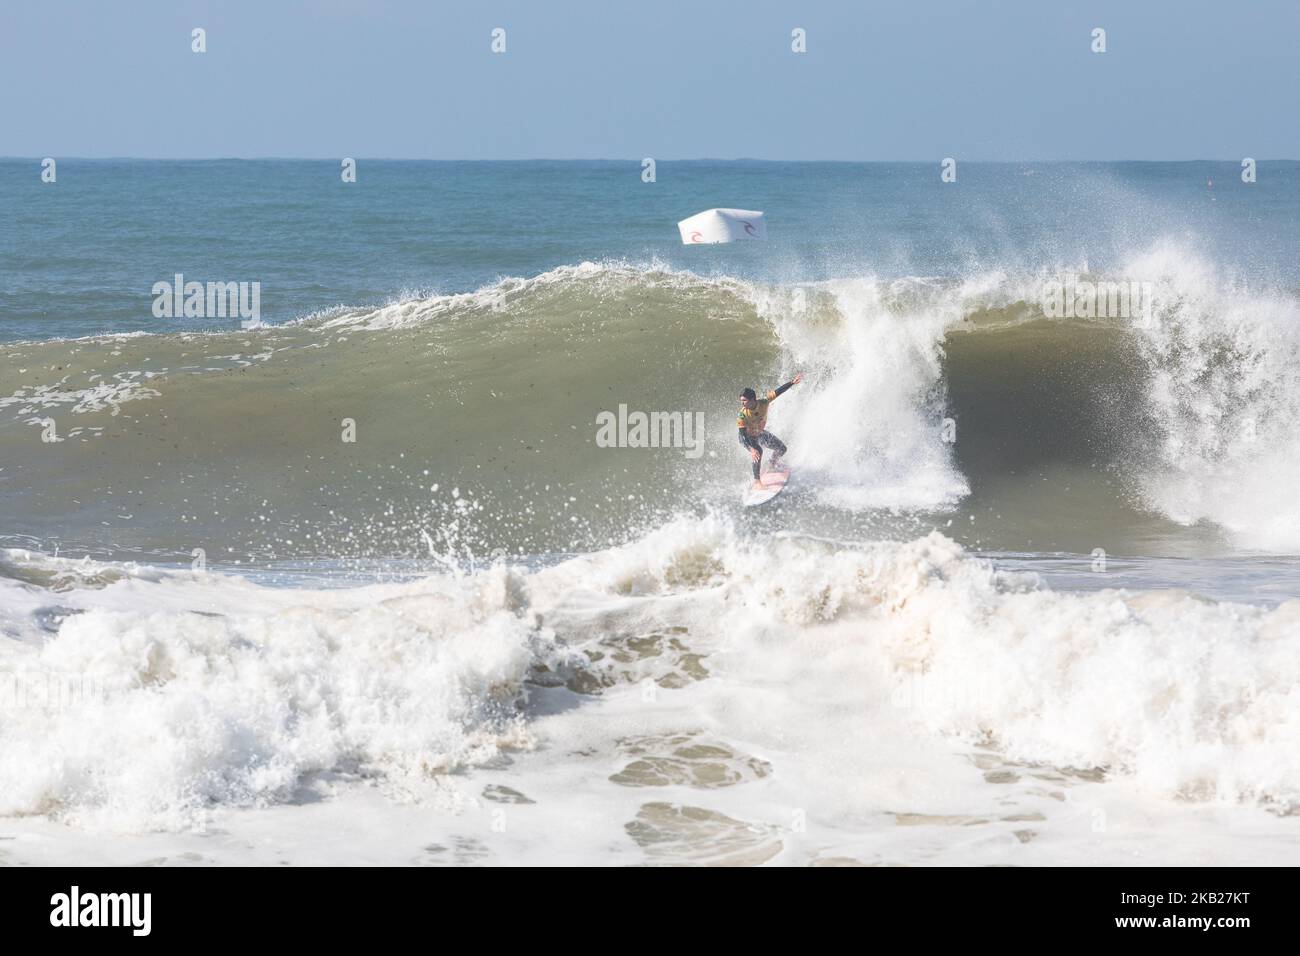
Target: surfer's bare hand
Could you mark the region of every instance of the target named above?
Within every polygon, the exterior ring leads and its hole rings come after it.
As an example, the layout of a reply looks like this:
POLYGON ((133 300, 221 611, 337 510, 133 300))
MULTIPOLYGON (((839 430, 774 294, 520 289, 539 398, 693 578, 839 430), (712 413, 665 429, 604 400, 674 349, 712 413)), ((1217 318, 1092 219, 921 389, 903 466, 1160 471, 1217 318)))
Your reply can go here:
POLYGON ((748 450, 752 461, 756 462, 760 461, 761 457, 761 450, 752 448, 748 450))
POLYGON ((802 372, 797 372, 793 378, 792 381, 793 384, 799 384, 803 380, 803 376, 802 372))

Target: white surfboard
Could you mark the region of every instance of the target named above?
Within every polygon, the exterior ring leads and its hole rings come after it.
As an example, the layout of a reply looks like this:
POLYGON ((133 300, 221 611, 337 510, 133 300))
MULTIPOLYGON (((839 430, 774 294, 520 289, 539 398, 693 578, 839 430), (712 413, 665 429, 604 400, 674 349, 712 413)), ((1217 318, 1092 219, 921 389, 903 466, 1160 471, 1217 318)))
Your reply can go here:
POLYGON ((742 499, 744 507, 751 507, 763 504, 772 500, 784 490, 790 474, 788 466, 775 470, 769 470, 762 473, 757 483, 751 482, 747 487, 742 499))
POLYGON ((712 244, 751 240, 761 240, 766 238, 766 226, 763 212, 754 210, 715 208, 697 214, 679 222, 678 226, 683 244, 712 244))

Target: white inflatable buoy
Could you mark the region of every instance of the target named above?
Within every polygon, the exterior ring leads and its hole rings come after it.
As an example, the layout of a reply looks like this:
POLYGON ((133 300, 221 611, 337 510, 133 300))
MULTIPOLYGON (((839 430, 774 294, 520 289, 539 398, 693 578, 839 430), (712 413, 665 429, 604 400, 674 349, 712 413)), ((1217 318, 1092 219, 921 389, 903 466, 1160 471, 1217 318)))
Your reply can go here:
POLYGON ((715 208, 697 214, 679 222, 678 226, 683 244, 708 244, 766 238, 766 226, 761 211, 721 208, 715 208))

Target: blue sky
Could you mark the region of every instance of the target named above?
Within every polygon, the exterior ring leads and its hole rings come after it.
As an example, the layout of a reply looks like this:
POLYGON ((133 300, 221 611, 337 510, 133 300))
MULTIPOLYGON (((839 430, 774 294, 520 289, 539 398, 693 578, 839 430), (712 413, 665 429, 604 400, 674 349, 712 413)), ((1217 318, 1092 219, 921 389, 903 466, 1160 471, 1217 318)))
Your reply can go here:
POLYGON ((337 157, 464 159, 589 158, 732 158, 866 160, 1220 159, 1300 157, 1300 5, 1296 0, 1068 2, 1061 0, 938 0, 934 2, 707 0, 468 2, 464 0, 46 0, 15 2, 0 6, 0 155, 42 157, 337 157), (488 48, 493 27, 507 29, 507 53, 494 56, 488 48), (209 52, 190 52, 190 30, 205 27, 209 52), (790 31, 806 29, 808 53, 791 53, 790 31), (1107 53, 1090 51, 1093 27, 1107 30, 1107 53))

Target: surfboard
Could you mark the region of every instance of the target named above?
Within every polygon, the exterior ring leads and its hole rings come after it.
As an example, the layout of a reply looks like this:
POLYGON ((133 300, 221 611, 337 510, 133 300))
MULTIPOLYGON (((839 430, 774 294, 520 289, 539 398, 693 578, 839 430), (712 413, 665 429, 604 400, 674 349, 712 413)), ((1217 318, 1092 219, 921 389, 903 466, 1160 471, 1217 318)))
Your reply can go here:
POLYGON ((683 244, 713 244, 747 240, 761 240, 766 238, 766 227, 763 211, 722 208, 715 208, 699 213, 677 223, 683 244))
POLYGON ((773 499, 784 490, 790 474, 788 466, 775 470, 767 470, 762 473, 757 484, 749 483, 741 499, 745 507, 751 507, 763 504, 773 499))

